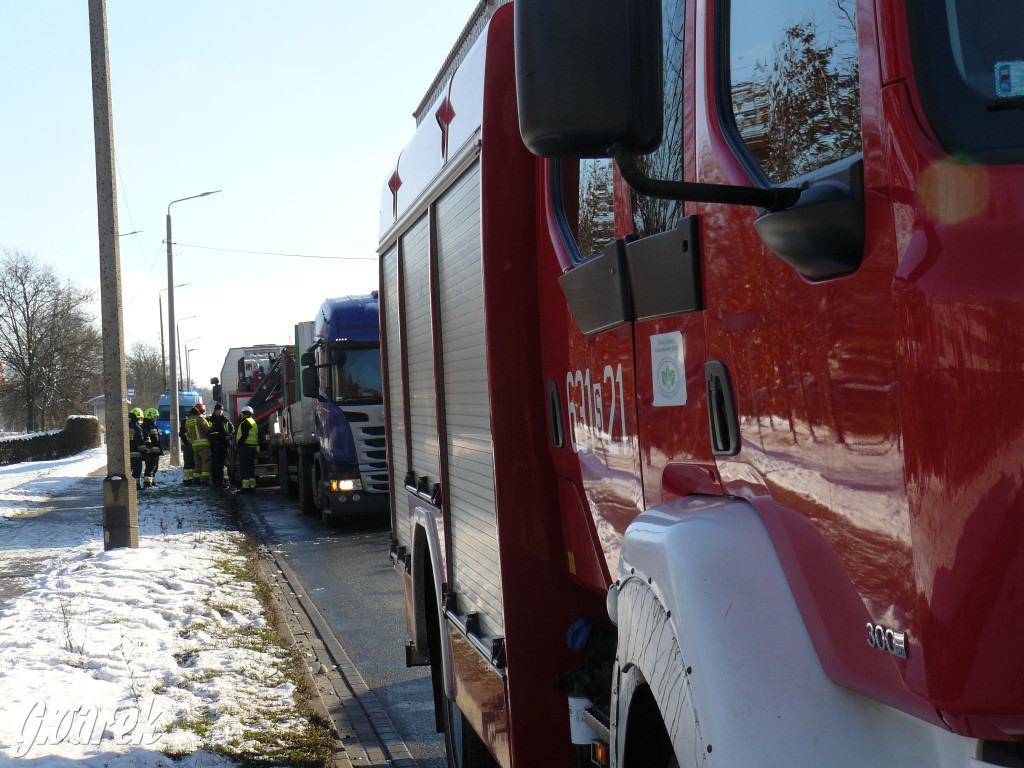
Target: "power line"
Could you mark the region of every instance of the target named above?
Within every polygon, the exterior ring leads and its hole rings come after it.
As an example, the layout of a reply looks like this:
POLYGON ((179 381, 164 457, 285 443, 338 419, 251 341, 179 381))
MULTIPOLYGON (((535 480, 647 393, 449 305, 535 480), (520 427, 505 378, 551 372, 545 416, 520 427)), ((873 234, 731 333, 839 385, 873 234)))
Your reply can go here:
MULTIPOLYGON (((120 168, 120 164, 117 160, 116 151, 112 150, 114 157, 114 163, 118 181, 118 191, 128 217, 131 228, 136 231, 125 234, 135 235, 135 241, 140 253, 144 257, 144 252, 140 241, 137 235, 142 230, 136 230, 130 208, 127 194, 120 168)), ((151 272, 155 263, 155 258, 150 263, 147 271, 151 272)))
POLYGON ((377 261, 377 257, 334 256, 268 252, 260 252, 247 250, 220 248, 195 245, 183 244, 175 242, 173 246, 207 250, 254 255, 262 255, 301 258, 336 260, 364 260, 377 261))

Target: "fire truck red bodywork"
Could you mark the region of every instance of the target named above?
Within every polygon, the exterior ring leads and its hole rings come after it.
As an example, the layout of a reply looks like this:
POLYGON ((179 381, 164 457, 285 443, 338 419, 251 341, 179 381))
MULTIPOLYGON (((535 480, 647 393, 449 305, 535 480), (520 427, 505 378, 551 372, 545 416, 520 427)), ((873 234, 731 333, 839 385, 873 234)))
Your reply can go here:
MULTIPOLYGON (((643 511, 695 496, 742 500, 755 511, 770 539, 803 625, 765 630, 809 637, 819 664, 833 684, 911 716, 929 728, 969 739, 1013 740, 1024 736, 1024 295, 1024 260, 1013 258, 1024 241, 1024 187, 1021 166, 969 165, 942 153, 917 100, 902 4, 859 0, 858 9, 866 243, 860 267, 848 276, 811 283, 773 254, 757 237, 752 207, 687 203, 698 223, 703 311, 630 322, 594 334, 581 332, 557 280, 576 267, 557 223, 550 162, 530 156, 517 132, 511 7, 497 11, 470 66, 479 67, 481 107, 445 98, 451 125, 423 127, 398 164, 382 206, 382 252, 401 235, 401 222, 460 149, 450 141, 461 114, 480 115, 460 136, 478 142, 483 300, 505 657, 502 665, 490 664, 454 624, 445 621, 447 690, 501 765, 571 765, 564 695, 551 690, 554 676, 579 664, 563 640, 567 626, 580 616, 607 623, 604 594, 622 573, 621 546, 630 526, 643 511), (733 456, 713 455, 704 368, 718 360, 729 370, 739 430, 739 451, 733 456), (655 406, 651 338, 678 332, 685 350, 686 405, 671 409, 655 406), (906 636, 906 659, 873 646, 874 626, 906 636), (437 165, 410 189, 415 151, 436 154, 437 165), (566 445, 551 445, 560 418, 566 445)), ((687 4, 685 179, 719 184, 754 185, 723 135, 714 104, 712 0, 687 4)), ((424 638, 422 575, 431 568, 440 603, 449 578, 452 531, 443 511, 447 488, 431 498, 394 474, 396 566, 406 580, 410 637, 424 638)), ((632 234, 628 189, 619 178, 616 199, 616 236, 632 234)), ((382 303, 398 303, 393 316, 403 323, 408 311, 400 269, 394 291, 382 276, 382 303)), ((437 268, 434 264, 428 297, 439 332, 437 268)), ((382 312, 388 345, 407 343, 382 312)), ((436 403, 454 397, 437 374, 436 403)), ((441 372, 446 354, 435 339, 434 366, 441 372)), ((408 378, 393 362, 385 373, 390 381, 408 378)), ((393 431, 399 411, 408 404, 388 402, 393 431)), ((752 655, 761 649, 757 638, 748 638, 752 655)))

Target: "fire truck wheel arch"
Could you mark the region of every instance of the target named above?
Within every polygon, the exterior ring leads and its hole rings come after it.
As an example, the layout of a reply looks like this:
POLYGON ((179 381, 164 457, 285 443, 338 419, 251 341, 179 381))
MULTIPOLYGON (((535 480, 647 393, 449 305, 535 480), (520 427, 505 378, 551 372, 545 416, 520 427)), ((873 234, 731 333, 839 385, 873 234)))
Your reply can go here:
MULTIPOLYGON (((413 515, 414 535, 413 568, 414 620, 416 631, 415 641, 417 650, 421 655, 429 655, 426 618, 424 614, 427 602, 423 599, 426 577, 426 569, 431 569, 437 614, 438 626, 442 628, 446 626, 442 590, 446 580, 444 573, 442 551, 438 529, 440 517, 423 506, 417 506, 413 515)), ((442 641, 446 633, 442 633, 441 647, 444 691, 448 699, 453 699, 451 680, 452 661, 450 643, 442 641)))
POLYGON ((625 532, 618 581, 609 594, 609 613, 619 627, 616 680, 612 703, 615 765, 620 765, 631 698, 640 685, 649 685, 681 766, 752 765, 793 768, 821 766, 823 755, 835 767, 863 765, 866 744, 874 757, 891 764, 968 767, 978 744, 836 685, 825 674, 803 623, 767 530, 753 508, 743 500, 693 496, 672 501, 641 514, 625 532))

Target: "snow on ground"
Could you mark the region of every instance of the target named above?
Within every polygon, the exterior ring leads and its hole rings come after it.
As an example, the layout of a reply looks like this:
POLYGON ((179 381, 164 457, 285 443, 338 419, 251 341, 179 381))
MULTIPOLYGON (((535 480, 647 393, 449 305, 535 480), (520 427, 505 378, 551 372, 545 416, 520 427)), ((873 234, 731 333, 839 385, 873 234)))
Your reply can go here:
POLYGON ((231 755, 286 764, 311 757, 306 747, 323 736, 296 705, 291 655, 280 646, 256 596, 242 535, 232 528, 227 498, 209 490, 180 487, 181 470, 158 474, 159 488, 139 495, 140 547, 104 552, 102 544, 102 477, 85 477, 106 464, 104 448, 68 459, 0 468, 0 582, 20 583, 20 587, 0 596, 0 765, 30 765, 34 768, 149 766, 229 765, 231 755))

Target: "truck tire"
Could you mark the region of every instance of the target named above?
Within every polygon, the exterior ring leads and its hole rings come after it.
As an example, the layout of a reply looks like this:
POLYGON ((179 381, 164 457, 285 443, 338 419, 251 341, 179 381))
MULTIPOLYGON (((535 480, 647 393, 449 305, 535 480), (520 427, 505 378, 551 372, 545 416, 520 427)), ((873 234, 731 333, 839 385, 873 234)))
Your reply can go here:
POLYGON ((237 448, 233 444, 229 450, 227 461, 227 472, 229 485, 238 488, 241 486, 240 477, 238 466, 237 448))
POLYGON ((455 702, 447 699, 445 734, 446 752, 448 764, 451 768, 498 768, 498 764, 487 749, 483 742, 470 725, 455 702))
POLYGON ((323 485, 323 474, 321 465, 318 459, 314 459, 312 471, 312 491, 313 503, 316 509, 326 521, 329 516, 329 506, 326 502, 323 485))
POLYGON ((300 450, 298 458, 298 497, 301 514, 309 516, 317 514, 317 510, 313 500, 312 473, 312 457, 306 452, 300 450))
POLYGON ((278 479, 280 492, 288 498, 293 498, 293 489, 289 471, 288 458, 288 453, 286 448, 279 448, 278 453, 278 479))
MULTIPOLYGON (((450 768, 498 768, 498 764, 466 719, 457 704, 448 698, 444 691, 440 629, 433 578, 428 574, 425 586, 425 605, 432 684, 435 708, 435 721, 438 732, 444 731, 447 761, 450 768)), ((432 573, 429 564, 426 572, 432 573)))
POLYGON ((317 462, 314 469, 314 489, 313 493, 315 506, 320 510, 321 521, 325 525, 332 525, 337 521, 323 482, 322 468, 319 462, 317 462))

